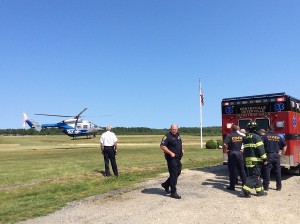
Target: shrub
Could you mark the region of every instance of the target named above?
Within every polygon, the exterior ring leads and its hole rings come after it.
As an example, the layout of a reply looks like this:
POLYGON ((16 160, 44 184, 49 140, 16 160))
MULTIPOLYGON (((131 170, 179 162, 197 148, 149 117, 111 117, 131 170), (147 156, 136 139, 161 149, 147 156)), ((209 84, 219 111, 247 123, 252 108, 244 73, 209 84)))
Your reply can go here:
POLYGON ((217 142, 214 140, 208 140, 206 143, 206 148, 209 149, 216 149, 217 147, 217 142))
POLYGON ((217 142, 217 148, 222 148, 223 143, 221 139, 218 139, 217 142))

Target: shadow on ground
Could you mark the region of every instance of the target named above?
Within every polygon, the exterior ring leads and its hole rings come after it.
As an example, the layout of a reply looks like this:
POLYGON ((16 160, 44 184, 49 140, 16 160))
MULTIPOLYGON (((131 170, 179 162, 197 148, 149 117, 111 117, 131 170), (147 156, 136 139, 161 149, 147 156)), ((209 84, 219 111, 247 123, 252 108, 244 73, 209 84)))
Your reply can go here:
POLYGON ((92 172, 97 173, 98 173, 102 175, 102 176, 106 176, 105 171, 99 170, 95 170, 92 172))
MULTIPOLYGON (((237 195, 241 188, 242 187, 240 179, 239 178, 239 182, 236 186, 236 191, 231 191, 225 188, 230 185, 229 184, 229 176, 228 167, 225 165, 220 165, 216 166, 191 169, 192 170, 201 171, 207 173, 211 173, 215 175, 215 178, 211 179, 207 179, 200 184, 203 185, 210 185, 214 188, 236 195, 237 195)), ((282 173, 282 181, 286 180, 290 178, 296 174, 292 174, 283 170, 282 173)), ((276 181, 274 173, 272 171, 270 181, 276 181)))
MULTIPOLYGON (((207 173, 211 173, 215 175, 215 178, 212 178, 204 180, 201 184, 202 185, 209 185, 216 189, 220 190, 225 191, 232 194, 237 195, 239 191, 236 188, 236 191, 231 191, 225 188, 228 186, 229 186, 229 178, 228 170, 227 166, 223 165, 219 165, 217 166, 216 166, 200 168, 190 169, 193 170, 199 171, 207 173)), ((241 185, 237 184, 237 188, 241 185)))
POLYGON ((141 191, 141 192, 145 194, 161 195, 166 195, 165 191, 163 190, 165 189, 159 188, 146 188, 141 191))

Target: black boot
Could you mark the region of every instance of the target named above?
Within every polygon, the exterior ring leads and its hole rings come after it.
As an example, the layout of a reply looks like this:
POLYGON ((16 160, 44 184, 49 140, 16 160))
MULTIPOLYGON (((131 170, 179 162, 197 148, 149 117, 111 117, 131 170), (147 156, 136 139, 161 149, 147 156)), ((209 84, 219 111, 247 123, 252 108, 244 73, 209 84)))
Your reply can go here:
POLYGON ((173 198, 177 199, 181 199, 181 196, 176 193, 178 192, 174 192, 173 194, 172 192, 170 196, 173 198))
POLYGON ((262 192, 258 192, 257 195, 257 196, 261 197, 259 196, 267 196, 267 192, 261 191, 262 192))
POLYGON ((229 190, 231 191, 235 191, 235 187, 228 186, 228 187, 225 188, 229 190))
POLYGON ((168 194, 171 193, 171 192, 168 186, 167 187, 165 183, 162 183, 161 186, 166 190, 164 191, 168 194))
POLYGON ((266 192, 267 191, 269 190, 269 186, 263 186, 263 188, 266 192))
POLYGON ((239 197, 250 198, 251 197, 250 193, 244 192, 246 191, 241 191, 239 195, 238 194, 239 197))

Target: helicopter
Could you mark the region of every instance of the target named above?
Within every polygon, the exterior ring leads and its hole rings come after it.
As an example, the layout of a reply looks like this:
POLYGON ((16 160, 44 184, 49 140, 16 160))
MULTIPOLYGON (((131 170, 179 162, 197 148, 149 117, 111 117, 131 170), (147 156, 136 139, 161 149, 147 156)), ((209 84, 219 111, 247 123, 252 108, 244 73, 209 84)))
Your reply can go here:
POLYGON ((57 128, 61 129, 63 133, 75 139, 75 137, 82 136, 87 136, 87 138, 91 138, 91 136, 96 137, 97 132, 104 129, 100 127, 87 120, 80 119, 81 114, 87 110, 87 108, 84 108, 80 113, 74 116, 63 115, 45 114, 34 114, 37 115, 45 116, 64 117, 69 118, 71 119, 66 119, 61 121, 61 122, 50 124, 41 124, 38 122, 28 118, 26 114, 27 113, 23 113, 24 117, 24 122, 23 127, 27 125, 31 128, 35 129, 37 131, 41 131, 41 129, 46 128, 57 128))

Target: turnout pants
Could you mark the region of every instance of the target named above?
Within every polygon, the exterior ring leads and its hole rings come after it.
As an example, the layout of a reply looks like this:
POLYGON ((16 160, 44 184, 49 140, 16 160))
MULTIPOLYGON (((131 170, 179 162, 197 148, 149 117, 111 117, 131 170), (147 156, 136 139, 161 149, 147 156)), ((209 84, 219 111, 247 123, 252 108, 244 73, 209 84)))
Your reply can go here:
POLYGON ((116 162, 115 155, 116 154, 114 146, 104 146, 104 151, 103 151, 105 166, 105 174, 106 176, 110 176, 109 161, 111 162, 112 169, 115 176, 118 176, 118 171, 116 162))
POLYGON ((261 174, 262 164, 258 164, 253 167, 247 167, 248 173, 249 176, 247 177, 245 185, 242 188, 242 189, 246 194, 250 194, 250 193, 254 187, 257 194, 259 194, 263 193, 263 187, 261 179, 261 174))
POLYGON ((177 189, 176 187, 178 178, 181 173, 182 166, 181 163, 180 158, 177 157, 173 158, 169 157, 171 156, 166 156, 167 164, 168 165, 169 177, 165 182, 166 187, 170 187, 171 189, 171 194, 174 193, 176 193, 177 189))

